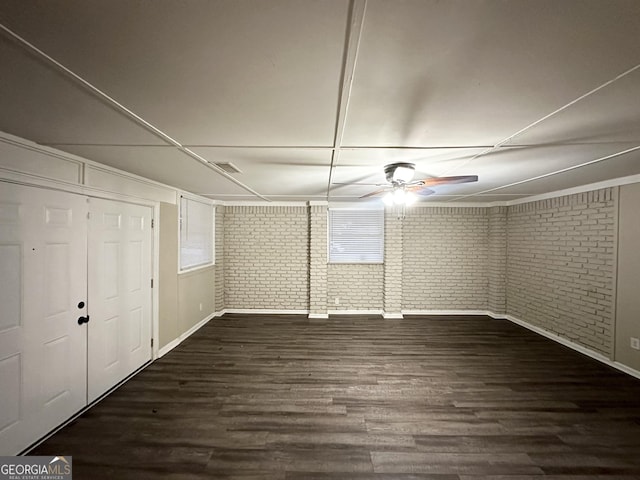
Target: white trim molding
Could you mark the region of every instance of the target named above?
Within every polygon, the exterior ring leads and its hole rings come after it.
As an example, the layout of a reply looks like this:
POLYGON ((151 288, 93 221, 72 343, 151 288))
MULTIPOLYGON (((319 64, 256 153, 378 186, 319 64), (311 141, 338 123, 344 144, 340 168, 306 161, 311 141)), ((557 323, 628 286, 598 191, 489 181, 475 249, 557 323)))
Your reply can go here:
POLYGON ((254 201, 256 200, 248 201, 237 200, 235 201, 223 201, 223 205, 232 207, 235 206, 240 206, 249 207, 251 206, 258 207, 308 207, 308 201, 266 201, 268 200, 260 201, 254 201))
POLYGON ((272 314, 276 315, 287 314, 294 315, 309 314, 309 310, 303 309, 298 310, 296 309, 235 309, 225 309, 223 313, 236 314, 272 314))
MULTIPOLYGON (((114 196, 135 199, 148 198, 129 194, 125 195, 107 190, 85 185, 86 168, 103 171, 112 175, 118 175, 147 186, 166 190, 167 194, 177 197, 178 191, 209 201, 216 205, 233 206, 294 206, 327 205, 333 208, 344 208, 361 209, 384 208, 380 202, 344 201, 309 200, 305 201, 271 201, 266 198, 262 200, 229 201, 213 199, 206 195, 186 192, 174 187, 60 150, 0 131, 0 142, 16 146, 77 164, 82 171, 76 183, 42 177, 32 173, 0 168, 0 177, 12 182, 41 186, 84 194, 109 197, 114 196)), ((579 193, 640 182, 640 175, 631 175, 556 191, 511 200, 488 202, 429 201, 419 204, 419 207, 449 207, 447 208, 510 206, 579 193)), ((174 198, 171 203, 177 203, 177 198, 174 198)))
MULTIPOLYGON (((606 356, 554 333, 536 326, 507 314, 488 311, 476 310, 403 310, 403 314, 408 315, 481 315, 490 317, 496 320, 507 320, 531 331, 563 345, 620 371, 636 378, 640 379, 640 371, 634 369, 626 365, 619 362, 613 361, 606 356)), ((385 318, 388 318, 385 314, 385 318)))
POLYGON ((504 202, 503 206, 510 206, 542 200, 592 191, 635 183, 640 183, 640 174, 636 175, 633 175, 589 184, 562 190, 555 191, 504 202))
POLYGON ((163 347, 159 349, 158 358, 162 357, 175 348, 186 339, 210 321, 217 314, 213 313, 202 320, 181 335, 177 338, 167 344, 163 347))
POLYGON ((328 310, 328 315, 383 315, 383 310, 372 309, 374 310, 328 310))
MULTIPOLYGON (((81 177, 75 182, 68 182, 44 177, 31 173, 23 171, 15 171, 11 172, 22 175, 25 179, 30 178, 34 179, 35 184, 55 187, 64 184, 66 189, 72 186, 78 186, 91 189, 96 192, 114 193, 125 196, 125 195, 118 192, 112 192, 85 185, 84 176, 86 173, 86 167, 104 171, 108 173, 121 176, 137 182, 159 188, 174 193, 178 189, 169 185, 119 169, 76 155, 48 146, 36 143, 30 140, 12 135, 6 132, 0 131, 0 142, 26 149, 47 156, 69 161, 75 164, 79 164, 83 170, 81 177), (39 182, 47 182, 43 184, 39 182)), ((131 198, 139 198, 132 195, 126 194, 131 198)), ((148 200, 158 200, 146 197, 142 197, 148 200)), ((85 190, 78 193, 85 193, 85 190)))
POLYGON ((184 197, 188 199, 210 205, 221 205, 222 203, 213 199, 196 194, 183 190, 177 189, 178 198, 180 197, 184 197))
POLYGON ((477 310, 402 310, 402 314, 407 315, 470 315, 474 315, 492 316, 489 311, 477 310))
POLYGON ((358 315, 369 314, 382 315, 384 319, 403 319, 405 315, 443 315, 461 315, 486 316, 496 320, 506 320, 563 345, 631 376, 640 379, 640 371, 618 362, 611 360, 604 355, 574 342, 568 339, 507 314, 499 314, 490 311, 476 310, 404 310, 400 313, 387 313, 380 310, 331 310, 326 314, 318 314, 310 313, 306 310, 244 309, 226 309, 213 313, 176 339, 166 345, 159 350, 159 357, 163 356, 174 348, 213 318, 222 316, 227 313, 258 314, 307 314, 309 319, 327 319, 331 315, 358 315))
POLYGON ((602 354, 574 342, 566 338, 549 331, 533 325, 510 315, 505 315, 500 317, 540 335, 545 337, 585 355, 602 363, 632 376, 636 378, 640 379, 640 371, 634 369, 628 366, 612 360, 602 354))
POLYGON ((184 340, 181 336, 176 338, 162 347, 158 350, 158 353, 156 358, 160 358, 162 357, 175 348, 184 340))

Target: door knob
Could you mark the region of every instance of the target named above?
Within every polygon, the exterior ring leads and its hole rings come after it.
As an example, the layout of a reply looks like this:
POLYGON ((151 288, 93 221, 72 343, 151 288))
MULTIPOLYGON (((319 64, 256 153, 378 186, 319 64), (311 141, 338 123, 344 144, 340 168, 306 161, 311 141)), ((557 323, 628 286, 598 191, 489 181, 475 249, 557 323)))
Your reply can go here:
POLYGON ((84 323, 88 323, 90 319, 89 315, 85 316, 87 317, 81 316, 78 319, 78 324, 81 325, 84 323))

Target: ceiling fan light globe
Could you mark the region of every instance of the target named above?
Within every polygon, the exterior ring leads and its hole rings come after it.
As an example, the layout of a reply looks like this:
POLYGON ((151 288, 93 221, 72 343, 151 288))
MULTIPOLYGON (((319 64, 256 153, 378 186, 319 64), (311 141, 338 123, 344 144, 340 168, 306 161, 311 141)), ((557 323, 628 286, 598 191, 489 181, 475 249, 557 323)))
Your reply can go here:
POLYGON ((414 169, 402 166, 397 166, 393 172, 393 181, 399 182, 406 183, 412 180, 414 175, 414 169))
POLYGON ((399 205, 405 203, 406 199, 406 192, 401 188, 394 190, 393 196, 394 202, 399 205))
POLYGON ((393 206, 395 203, 395 201, 394 196, 392 192, 388 192, 382 199, 385 205, 389 206, 393 206))
POLYGON ((410 206, 414 204, 418 199, 417 195, 415 193, 411 192, 406 192, 405 199, 405 204, 408 206, 410 206))

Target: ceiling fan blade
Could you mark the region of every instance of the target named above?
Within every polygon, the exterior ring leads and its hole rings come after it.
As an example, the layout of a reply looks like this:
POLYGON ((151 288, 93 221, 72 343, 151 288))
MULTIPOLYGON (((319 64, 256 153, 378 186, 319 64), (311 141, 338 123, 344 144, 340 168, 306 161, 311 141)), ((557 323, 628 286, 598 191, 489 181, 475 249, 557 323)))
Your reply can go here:
POLYGON ((478 176, 474 175, 466 175, 464 176, 436 177, 424 179, 422 180, 424 186, 434 186, 448 184, 469 183, 478 181, 478 176))
POLYGON ((415 193, 418 195, 423 196, 427 196, 437 193, 433 190, 425 187, 421 185, 416 185, 414 186, 408 187, 407 190, 415 193))
POLYGON ((388 187, 384 187, 386 188, 379 189, 375 191, 371 192, 360 197, 358 198, 365 198, 377 195, 386 191, 390 188, 388 187))

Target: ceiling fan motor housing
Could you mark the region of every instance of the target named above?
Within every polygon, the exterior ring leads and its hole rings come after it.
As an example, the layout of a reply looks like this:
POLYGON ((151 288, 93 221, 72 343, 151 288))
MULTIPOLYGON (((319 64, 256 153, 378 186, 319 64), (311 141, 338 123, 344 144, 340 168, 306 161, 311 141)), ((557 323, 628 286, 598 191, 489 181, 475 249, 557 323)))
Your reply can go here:
POLYGON ((385 175, 388 182, 395 184, 401 184, 406 183, 412 180, 414 174, 415 168, 415 164, 409 163, 400 162, 387 165, 384 168, 385 175))

